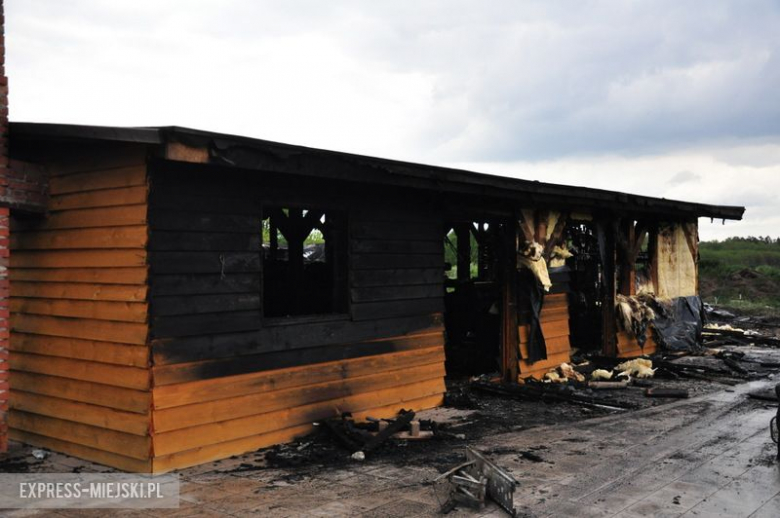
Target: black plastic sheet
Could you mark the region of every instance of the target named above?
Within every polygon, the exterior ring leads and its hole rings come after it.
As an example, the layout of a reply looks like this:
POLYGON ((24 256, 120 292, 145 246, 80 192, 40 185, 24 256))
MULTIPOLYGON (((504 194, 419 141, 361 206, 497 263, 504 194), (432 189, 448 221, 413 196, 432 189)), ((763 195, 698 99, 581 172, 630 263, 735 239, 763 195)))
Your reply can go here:
POLYGON ((543 334, 541 326, 540 317, 543 305, 545 292, 541 282, 536 277, 529 269, 523 268, 518 271, 518 290, 520 300, 527 298, 526 307, 529 311, 529 324, 528 357, 524 359, 529 363, 533 363, 537 361, 547 359, 546 343, 543 334))
POLYGON ((676 351, 698 352, 701 348, 701 335, 705 322, 705 315, 703 302, 699 296, 673 298, 670 305, 655 307, 656 317, 653 323, 655 341, 665 350, 676 351))

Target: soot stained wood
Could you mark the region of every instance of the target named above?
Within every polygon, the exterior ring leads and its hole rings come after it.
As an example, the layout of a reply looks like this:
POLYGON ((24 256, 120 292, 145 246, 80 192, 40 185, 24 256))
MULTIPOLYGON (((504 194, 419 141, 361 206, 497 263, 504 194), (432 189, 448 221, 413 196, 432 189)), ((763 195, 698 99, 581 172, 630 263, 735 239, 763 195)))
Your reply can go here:
POLYGON ((370 270, 360 270, 351 272, 352 282, 352 287, 395 286, 400 286, 426 284, 430 284, 439 286, 443 286, 444 271, 443 267, 419 269, 392 269, 370 270))
POLYGON ((378 269, 401 268, 432 268, 441 267, 443 270, 443 258, 441 253, 437 254, 395 254, 373 255, 363 255, 353 254, 352 265, 353 269, 378 269))
POLYGON ((429 241, 441 244, 441 224, 437 221, 427 222, 423 222, 413 225, 402 225, 396 222, 372 222, 358 221, 353 223, 352 228, 352 234, 353 239, 367 239, 372 240, 381 239, 415 241, 429 241))
POLYGON ((208 233, 186 232, 166 232, 155 232, 151 237, 149 244, 149 250, 170 251, 210 251, 214 250, 229 251, 259 251, 261 244, 261 237, 258 232, 250 233, 208 233))
POLYGON ((154 282, 150 288, 150 294, 154 297, 181 295, 214 295, 226 293, 260 293, 261 286, 259 273, 239 274, 234 273, 230 275, 206 274, 159 275, 154 278, 154 282))
POLYGON ((204 334, 210 334, 251 330, 260 328, 261 322, 259 311, 236 311, 232 312, 188 315, 156 316, 152 319, 152 336, 156 338, 182 336, 190 336, 204 334))
POLYGON ((351 291, 351 298, 354 303, 413 299, 436 298, 441 297, 443 288, 441 285, 431 284, 429 285, 399 286, 395 287, 381 287, 353 288, 351 291))
POLYGON ((410 316, 418 314, 424 314, 440 312, 444 310, 443 297, 433 298, 413 300, 388 301, 358 304, 353 304, 352 313, 353 319, 357 321, 362 320, 381 319, 402 316, 410 316))
POLYGON ((209 273, 226 274, 256 272, 260 272, 260 257, 258 253, 227 252, 168 252, 156 251, 150 255, 149 261, 152 274, 168 274, 209 273))
POLYGON ((249 293, 234 293, 199 295, 156 297, 154 300, 155 314, 161 317, 166 316, 211 313, 218 313, 260 309, 260 292, 249 293))
MULTIPOLYGON (((154 228, 159 231, 169 230, 174 231, 198 232, 243 233, 255 233, 260 225, 260 215, 244 214, 224 214, 210 212, 210 204, 206 203, 200 212, 195 214, 173 209, 161 209, 152 213, 154 228)), ((255 211, 257 207, 251 207, 250 200, 244 200, 238 199, 237 204, 245 203, 255 211)))
POLYGON ((415 196, 398 197, 404 202, 390 205, 388 195, 366 186, 359 194, 352 189, 336 189, 332 183, 295 185, 268 177, 231 176, 228 180, 200 171, 159 170, 159 163, 152 170, 150 205, 150 298, 151 332, 155 365, 214 360, 222 364, 230 358, 258 357, 246 365, 206 367, 192 375, 220 375, 266 369, 393 351, 390 344, 359 345, 365 341, 422 332, 435 333, 442 330, 443 260, 439 217, 424 205, 415 205, 415 196), (275 205, 305 206, 306 200, 316 200, 317 207, 333 205, 346 212, 349 222, 350 269, 349 274, 350 315, 323 322, 263 321, 261 314, 262 299, 261 260, 262 211, 268 199, 275 205))
POLYGON ((427 315, 374 321, 352 322, 344 320, 283 326, 266 327, 254 332, 185 337, 152 341, 153 361, 158 365, 163 364, 189 362, 254 354, 265 354, 283 351, 294 351, 318 347, 326 347, 340 344, 382 339, 388 337, 442 331, 443 323, 441 314, 427 315))
POLYGON ((414 349, 444 345, 442 336, 431 335, 419 337, 392 339, 387 340, 293 350, 223 359, 199 363, 156 367, 154 376, 156 385, 163 385, 256 372, 301 366, 310 364, 343 360, 390 353, 414 349))
POLYGON ((438 254, 441 258, 442 248, 441 241, 415 241, 393 240, 361 240, 355 239, 352 243, 352 252, 358 254, 405 254, 409 253, 414 254, 438 254))

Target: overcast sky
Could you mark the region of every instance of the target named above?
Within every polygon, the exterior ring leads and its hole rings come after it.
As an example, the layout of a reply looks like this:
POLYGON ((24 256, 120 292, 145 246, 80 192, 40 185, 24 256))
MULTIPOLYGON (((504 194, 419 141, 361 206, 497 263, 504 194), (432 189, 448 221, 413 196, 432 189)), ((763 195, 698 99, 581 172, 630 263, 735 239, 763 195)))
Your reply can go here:
POLYGON ((701 239, 723 238, 730 235, 780 235, 780 1, 533 1, 145 0, 6 0, 6 44, 11 120, 124 126, 177 125, 292 143, 552 182, 597 187, 708 203, 747 205, 746 220, 737 223, 701 222, 701 239))

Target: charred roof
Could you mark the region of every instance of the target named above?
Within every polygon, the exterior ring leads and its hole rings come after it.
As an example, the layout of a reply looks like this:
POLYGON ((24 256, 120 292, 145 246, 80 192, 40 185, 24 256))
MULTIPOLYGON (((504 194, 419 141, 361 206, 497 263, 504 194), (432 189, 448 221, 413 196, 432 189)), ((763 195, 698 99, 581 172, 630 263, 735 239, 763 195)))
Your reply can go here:
POLYGON ((10 124, 11 156, 15 141, 104 141, 142 144, 157 147, 159 157, 204 164, 327 178, 366 183, 383 184, 444 192, 517 200, 522 203, 542 204, 547 203, 563 208, 568 206, 602 210, 607 209, 626 214, 666 216, 687 218, 702 217, 736 220, 742 219, 745 207, 694 203, 606 190, 525 180, 463 170, 346 153, 173 126, 161 127, 113 127, 14 122, 10 124))

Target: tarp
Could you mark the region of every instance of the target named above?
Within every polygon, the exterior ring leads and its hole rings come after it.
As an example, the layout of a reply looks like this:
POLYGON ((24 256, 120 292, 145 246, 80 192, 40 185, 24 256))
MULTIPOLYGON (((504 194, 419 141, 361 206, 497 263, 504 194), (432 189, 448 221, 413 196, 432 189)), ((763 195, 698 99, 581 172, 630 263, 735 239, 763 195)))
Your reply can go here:
POLYGON ((655 341, 664 349, 670 351, 684 351, 695 352, 701 350, 701 335, 706 319, 702 299, 698 296, 689 296, 672 299, 670 304, 660 304, 653 308, 656 312, 656 317, 653 323, 655 341))
POLYGON ((545 290, 540 281, 530 270, 524 268, 519 270, 518 275, 518 293, 524 294, 528 294, 529 326, 528 351, 528 357, 524 359, 529 363, 533 363, 537 361, 547 359, 547 355, 546 344, 541 327, 540 316, 543 306, 545 290))

